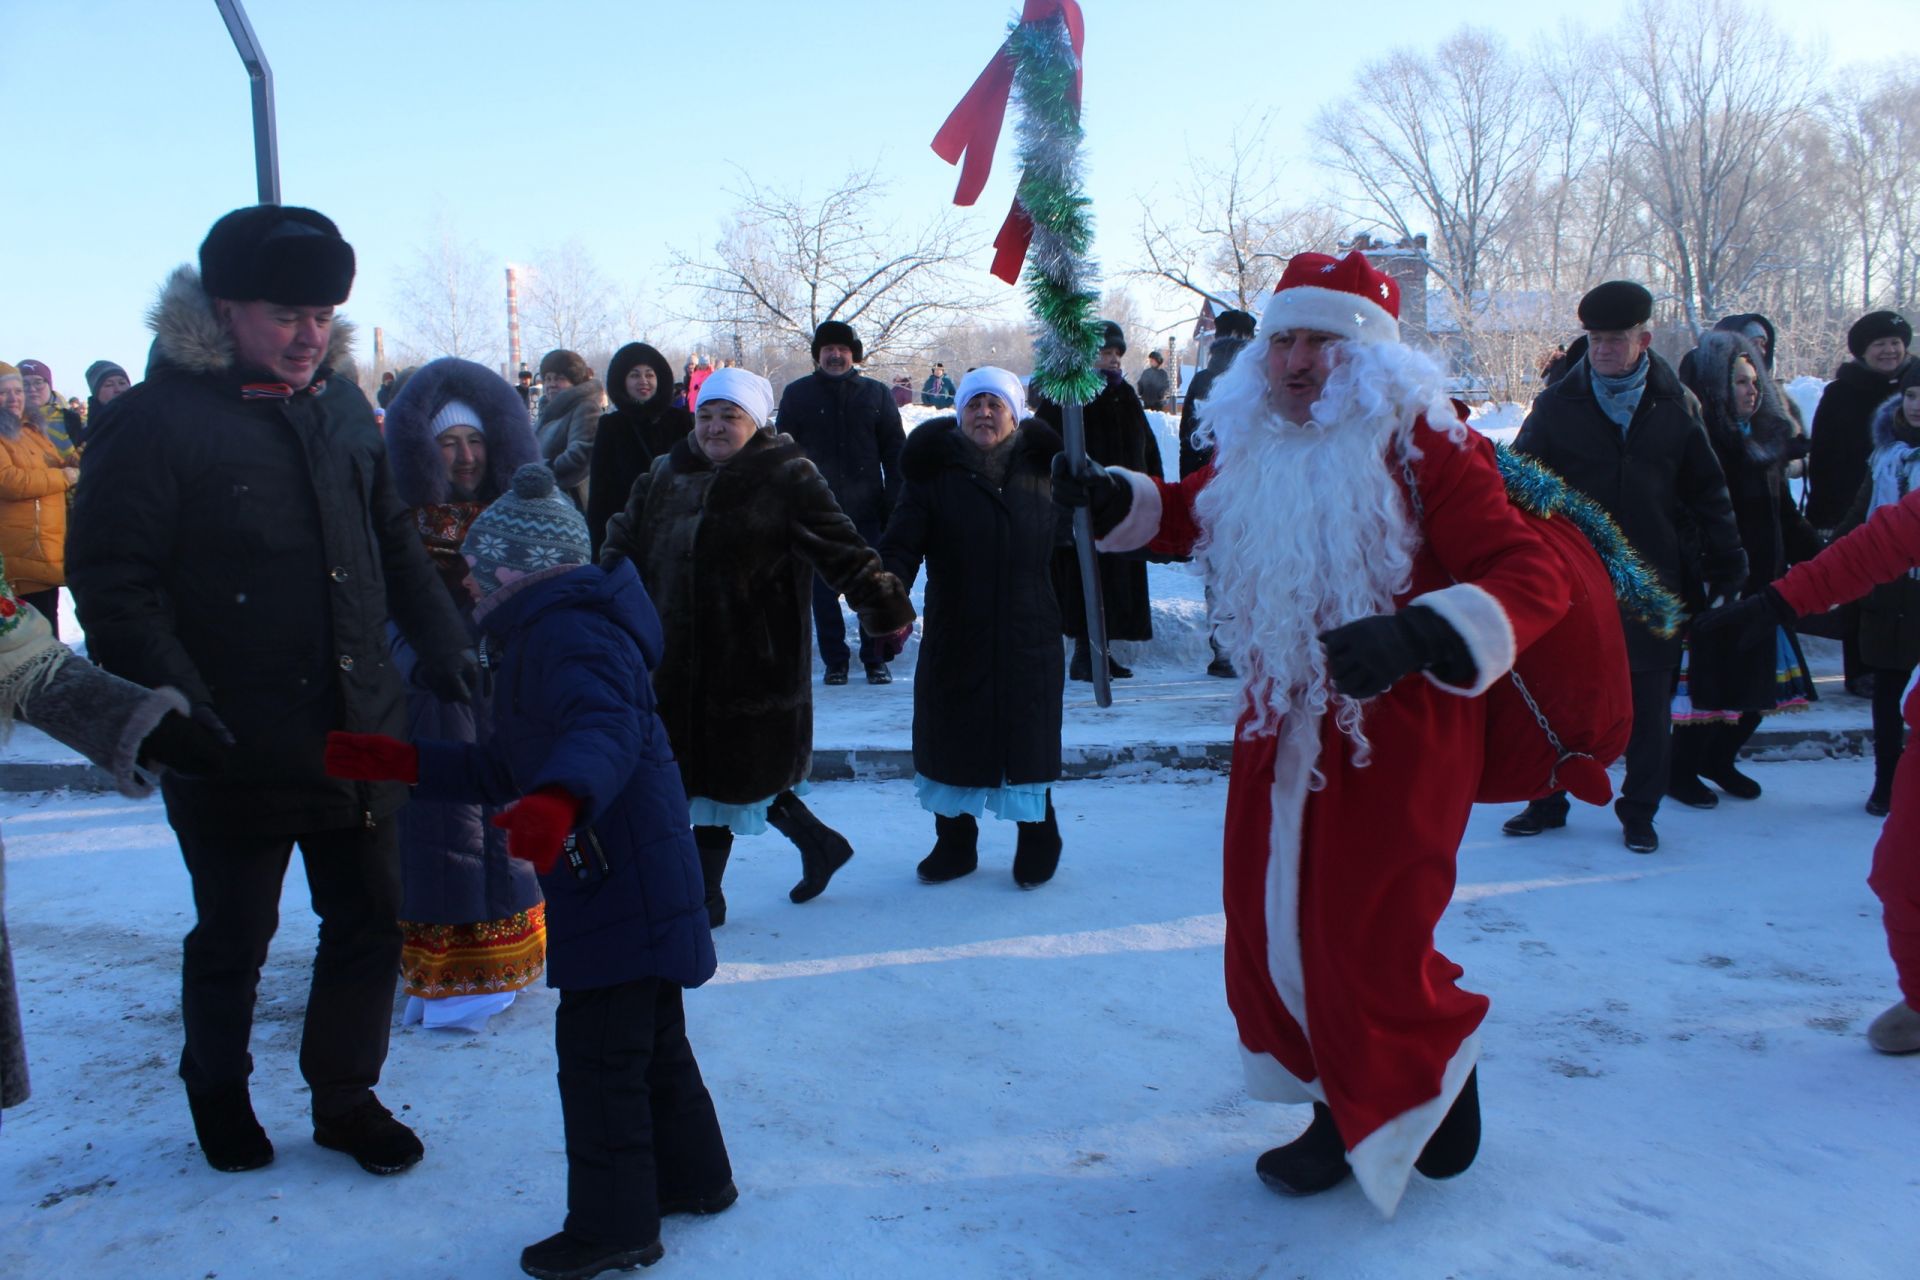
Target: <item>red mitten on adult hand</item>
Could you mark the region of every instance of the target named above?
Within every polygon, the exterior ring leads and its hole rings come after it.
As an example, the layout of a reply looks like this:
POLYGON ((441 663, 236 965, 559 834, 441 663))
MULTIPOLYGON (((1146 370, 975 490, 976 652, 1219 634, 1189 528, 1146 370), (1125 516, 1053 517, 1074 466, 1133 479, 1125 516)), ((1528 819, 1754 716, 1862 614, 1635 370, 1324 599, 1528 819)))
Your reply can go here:
POLYGON ((883 661, 891 661, 900 655, 913 633, 913 624, 910 623, 897 631, 874 637, 878 644, 883 661))
POLYGON ((539 874, 547 874, 553 870, 566 838, 577 820, 580 802, 562 787, 550 786, 524 796, 492 819, 492 824, 507 831, 509 855, 528 861, 539 874))
POLYGON ((398 781, 411 785, 418 782, 419 760, 417 748, 406 742, 384 735, 331 731, 328 735, 324 753, 324 766, 327 776, 339 779, 362 781, 398 781))

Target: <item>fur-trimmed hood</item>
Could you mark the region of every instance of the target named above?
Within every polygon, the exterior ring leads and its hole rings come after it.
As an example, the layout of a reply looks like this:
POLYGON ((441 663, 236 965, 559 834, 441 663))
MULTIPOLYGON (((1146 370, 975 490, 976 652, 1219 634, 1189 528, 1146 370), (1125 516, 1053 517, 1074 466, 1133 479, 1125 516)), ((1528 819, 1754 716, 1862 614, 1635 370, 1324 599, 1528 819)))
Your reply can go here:
POLYGON ((1681 379, 1699 400, 1707 431, 1724 459, 1743 456, 1764 467, 1786 460, 1794 428, 1786 403, 1757 346, 1741 332, 1717 329, 1702 334, 1681 379), (1742 434, 1732 405, 1731 386, 1734 362, 1744 356, 1757 371, 1760 399, 1749 425, 1750 433, 1742 434))
MULTIPOLYGON (((923 422, 908 434, 901 455, 901 472, 909 483, 924 483, 933 480, 943 467, 966 467, 969 443, 961 432, 955 415, 943 415, 923 422)), ((1052 457, 1062 450, 1061 438, 1051 425, 1038 418, 1029 417, 1021 421, 1013 448, 1016 464, 1022 459, 1034 459, 1042 470, 1050 469, 1052 457)))
POLYGON ((609 402, 615 411, 635 414, 639 416, 654 416, 672 405, 674 379, 671 366, 664 355, 649 344, 634 341, 620 348, 613 356, 609 364, 605 387, 609 402), (656 390, 652 398, 643 404, 637 401, 626 391, 625 380, 632 369, 642 364, 650 365, 656 373, 656 390))
MULTIPOLYGON (((156 334, 149 353, 147 376, 166 367, 199 375, 225 373, 233 368, 235 356, 232 338, 214 311, 213 301, 203 288, 197 268, 184 264, 174 270, 160 288, 157 299, 147 312, 147 325, 156 334)), ((329 346, 321 367, 324 373, 352 377, 354 325, 337 314, 331 327, 329 346)))
POLYGON ((1896 444, 1909 448, 1920 445, 1920 430, 1905 422, 1902 410, 1903 393, 1896 393, 1883 402, 1875 411, 1870 422, 1870 436, 1872 448, 1875 452, 1889 445, 1896 444))
POLYGON ((509 491, 513 474, 520 466, 540 460, 539 450, 525 407, 514 388, 493 371, 478 363, 448 356, 418 367, 388 405, 385 434, 396 491, 401 501, 410 508, 441 504, 452 500, 446 465, 430 422, 449 401, 461 400, 477 412, 486 442, 489 491, 480 496, 485 501, 509 491))

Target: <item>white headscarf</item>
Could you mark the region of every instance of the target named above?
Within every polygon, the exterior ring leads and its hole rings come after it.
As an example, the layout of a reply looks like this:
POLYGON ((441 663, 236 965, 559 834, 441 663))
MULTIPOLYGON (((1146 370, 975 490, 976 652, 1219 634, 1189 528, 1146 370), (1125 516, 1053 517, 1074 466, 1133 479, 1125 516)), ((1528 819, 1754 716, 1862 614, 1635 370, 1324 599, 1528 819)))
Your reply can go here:
POLYGON ((976 395, 986 393, 999 397, 1012 412, 1016 424, 1029 417, 1024 388, 1019 377, 1004 369, 990 366, 981 366, 968 371, 961 380, 954 401, 955 416, 963 414, 967 404, 976 395))
POLYGON ((723 400, 736 404, 751 416, 758 427, 765 427, 776 406, 776 399, 770 382, 760 375, 738 367, 727 367, 715 371, 699 386, 698 397, 700 402, 723 400))

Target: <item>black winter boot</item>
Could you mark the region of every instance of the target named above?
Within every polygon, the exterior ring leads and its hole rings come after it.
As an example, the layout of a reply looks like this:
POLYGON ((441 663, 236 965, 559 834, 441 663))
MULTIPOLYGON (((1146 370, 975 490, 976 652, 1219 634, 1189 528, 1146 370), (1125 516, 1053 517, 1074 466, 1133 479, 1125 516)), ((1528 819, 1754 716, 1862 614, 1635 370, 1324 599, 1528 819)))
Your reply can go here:
POLYGON ((317 1145, 349 1154, 368 1172, 383 1176, 401 1173, 418 1163, 424 1155, 423 1145, 411 1129, 398 1120, 369 1092, 359 1104, 347 1112, 331 1117, 314 1116, 314 1140, 317 1145))
POLYGON ((1071 681, 1089 682, 1092 678, 1091 658, 1087 641, 1083 638, 1074 639, 1068 670, 1068 676, 1071 681))
POLYGON ((729 860, 733 834, 727 827, 695 826, 693 832, 703 875, 705 902, 710 921, 710 928, 717 928, 725 923, 727 907, 722 888, 723 875, 729 860))
POLYGON ((1458 1175, 1470 1167, 1476 1157, 1481 1135, 1481 1119, 1476 1067, 1470 1074, 1446 1116, 1415 1163, 1416 1170, 1428 1178, 1443 1179, 1458 1175))
POLYGON ((524 1249, 520 1260, 523 1272, 540 1280, 588 1280, 605 1272, 653 1265, 664 1256, 664 1247, 659 1238, 640 1246, 607 1245, 585 1240, 562 1231, 524 1249))
POLYGON ((1019 822, 1016 853, 1013 865, 1013 879, 1023 889, 1030 889, 1051 880, 1057 869, 1062 847, 1055 810, 1049 793, 1047 798, 1045 818, 1040 822, 1019 822))
POLYGON ((934 818, 937 836, 935 847, 917 866, 917 875, 922 882, 930 884, 944 883, 972 873, 978 866, 977 848, 978 824, 972 815, 948 817, 935 814, 934 818))
POLYGON ((1512 837, 1533 837, 1547 830, 1563 828, 1566 824, 1569 806, 1564 796, 1552 796, 1530 802, 1525 809, 1506 821, 1502 827, 1503 834, 1512 837))
POLYGON ((214 1170, 225 1172, 242 1172, 261 1168, 272 1162, 275 1150, 251 1107, 248 1086, 243 1083, 203 1094, 188 1092, 188 1100, 197 1138, 205 1159, 214 1170))
POLYGON ((1346 1179, 1352 1173, 1345 1156, 1345 1148, 1330 1111, 1325 1105, 1313 1103, 1313 1119, 1307 1130, 1292 1142, 1264 1153, 1257 1162, 1256 1170, 1263 1183, 1281 1194, 1306 1197, 1330 1189, 1346 1179))
POLYGON ((1748 800, 1760 798, 1762 791, 1761 784, 1737 769, 1738 754, 1758 726, 1760 718, 1756 713, 1746 713, 1738 723, 1712 725, 1712 754, 1708 764, 1698 772, 1734 798, 1748 800))
POLYGON ((790 892, 790 900, 796 904, 806 902, 820 895, 826 888, 832 876, 852 858, 854 851, 846 839, 818 819, 797 795, 790 791, 782 791, 769 807, 767 821, 799 848, 803 870, 802 878, 790 892))

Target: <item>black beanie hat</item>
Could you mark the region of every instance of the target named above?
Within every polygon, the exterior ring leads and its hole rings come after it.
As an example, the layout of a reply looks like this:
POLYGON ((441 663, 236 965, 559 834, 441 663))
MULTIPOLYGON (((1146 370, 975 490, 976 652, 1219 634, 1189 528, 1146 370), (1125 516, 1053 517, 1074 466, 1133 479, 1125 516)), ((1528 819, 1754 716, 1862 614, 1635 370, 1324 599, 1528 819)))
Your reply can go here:
POLYGON ((817 363, 821 347, 828 345, 842 345, 851 349, 855 365, 863 363, 864 353, 863 344, 851 326, 839 320, 828 320, 819 325, 812 339, 811 352, 817 363))
POLYGON ((1578 304, 1577 315, 1582 328, 1588 331, 1611 332, 1629 330, 1646 323, 1651 317, 1653 301, 1652 294, 1642 285, 1634 281, 1616 280, 1603 283, 1586 293, 1578 304))
POLYGON ((557 349, 547 353, 540 362, 539 371, 543 381, 548 374, 558 374, 577 386, 592 380, 593 374, 583 358, 575 352, 565 349, 557 349))
POLYGON ((1904 317, 1893 311, 1882 310, 1869 313, 1858 320, 1850 327, 1847 336, 1848 349, 1855 359, 1863 359, 1866 348, 1874 342, 1887 337, 1898 337, 1907 348, 1912 346, 1912 327, 1904 317))
POLYGON ((109 376, 117 375, 123 378, 129 378, 124 369, 116 363, 105 360, 98 360, 88 367, 84 374, 90 395, 97 395, 101 383, 109 376))
POLYGON ((1229 309, 1219 314, 1215 321, 1215 338, 1250 338, 1254 336, 1256 325, 1255 318, 1248 312, 1236 309, 1229 309))
POLYGON ((208 296, 236 301, 264 301, 291 306, 325 306, 342 304, 349 295, 355 272, 355 254, 331 220, 311 209, 290 206, 258 205, 235 210, 215 222, 199 249, 202 284, 208 296))
POLYGON ((1115 349, 1124 355, 1127 349, 1123 330, 1117 323, 1110 321, 1101 321, 1104 330, 1100 350, 1115 349))

